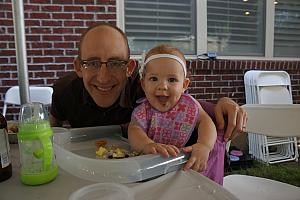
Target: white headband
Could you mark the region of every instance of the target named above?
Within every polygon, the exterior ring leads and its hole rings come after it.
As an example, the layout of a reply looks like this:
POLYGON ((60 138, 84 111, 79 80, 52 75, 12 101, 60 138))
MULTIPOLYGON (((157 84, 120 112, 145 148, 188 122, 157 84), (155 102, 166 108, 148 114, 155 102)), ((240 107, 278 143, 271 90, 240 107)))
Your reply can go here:
POLYGON ((149 57, 145 60, 143 54, 142 62, 143 62, 139 70, 140 77, 141 79, 146 65, 151 61, 155 59, 162 58, 170 58, 175 60, 179 62, 181 65, 184 72, 184 77, 186 77, 187 73, 186 64, 181 58, 175 55, 169 54, 157 54, 153 55, 149 57))

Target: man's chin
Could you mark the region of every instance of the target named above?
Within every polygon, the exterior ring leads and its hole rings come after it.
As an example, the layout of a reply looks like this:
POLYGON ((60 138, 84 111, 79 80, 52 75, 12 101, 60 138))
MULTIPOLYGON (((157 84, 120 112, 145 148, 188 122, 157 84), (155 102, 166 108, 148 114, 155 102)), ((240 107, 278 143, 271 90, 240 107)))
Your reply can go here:
POLYGON ((114 98, 102 97, 101 96, 101 100, 96 101, 94 98, 94 100, 97 105, 102 108, 106 108, 110 107, 115 103, 117 99, 114 98), (103 100, 104 98, 104 102, 103 100))

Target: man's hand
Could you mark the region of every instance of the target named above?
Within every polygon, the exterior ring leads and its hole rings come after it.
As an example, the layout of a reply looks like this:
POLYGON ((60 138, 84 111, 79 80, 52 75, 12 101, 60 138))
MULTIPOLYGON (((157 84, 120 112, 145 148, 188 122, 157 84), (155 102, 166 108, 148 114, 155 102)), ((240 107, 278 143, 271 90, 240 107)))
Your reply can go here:
POLYGON ((230 98, 225 97, 221 98, 220 98, 215 107, 215 115, 218 129, 223 129, 226 127, 226 129, 224 136, 224 139, 226 142, 238 136, 238 134, 244 131, 247 121, 247 114, 245 110, 232 100, 230 98), (224 116, 225 117, 227 117, 227 127, 225 124, 224 116))

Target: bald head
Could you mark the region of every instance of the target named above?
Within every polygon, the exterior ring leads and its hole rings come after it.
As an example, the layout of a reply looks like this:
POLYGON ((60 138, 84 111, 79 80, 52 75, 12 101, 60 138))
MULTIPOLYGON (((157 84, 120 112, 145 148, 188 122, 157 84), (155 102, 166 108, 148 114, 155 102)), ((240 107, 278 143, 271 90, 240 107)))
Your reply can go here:
POLYGON ((103 36, 103 34, 105 35, 109 36, 111 34, 109 33, 114 33, 115 35, 119 35, 119 37, 123 38, 119 41, 117 42, 123 43, 126 47, 127 58, 131 57, 130 56, 130 51, 127 38, 125 34, 122 30, 115 26, 107 23, 100 23, 102 24, 97 24, 93 26, 90 26, 82 35, 79 43, 78 50, 79 58, 82 58, 82 44, 86 42, 86 38, 91 36, 96 40, 104 40, 109 39, 109 37, 105 38, 102 38, 103 36), (98 33, 104 33, 98 35, 100 36, 98 38, 97 35, 98 33), (95 35, 96 33, 96 37, 95 35))

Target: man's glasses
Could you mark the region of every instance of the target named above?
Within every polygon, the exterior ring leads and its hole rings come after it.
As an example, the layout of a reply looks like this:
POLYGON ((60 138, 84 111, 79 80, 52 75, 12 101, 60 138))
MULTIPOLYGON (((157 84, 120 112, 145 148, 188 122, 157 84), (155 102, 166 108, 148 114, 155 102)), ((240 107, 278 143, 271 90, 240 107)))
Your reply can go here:
POLYGON ((123 69, 127 65, 128 61, 122 60, 110 60, 106 62, 102 62, 99 58, 94 58, 90 60, 80 60, 80 63, 83 68, 88 71, 95 72, 96 72, 101 68, 102 64, 105 64, 108 70, 114 72, 116 72, 123 69))

